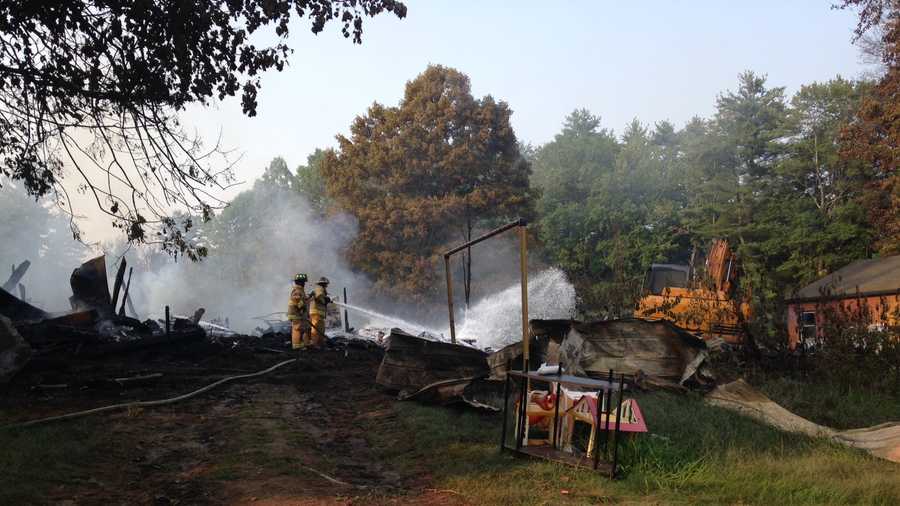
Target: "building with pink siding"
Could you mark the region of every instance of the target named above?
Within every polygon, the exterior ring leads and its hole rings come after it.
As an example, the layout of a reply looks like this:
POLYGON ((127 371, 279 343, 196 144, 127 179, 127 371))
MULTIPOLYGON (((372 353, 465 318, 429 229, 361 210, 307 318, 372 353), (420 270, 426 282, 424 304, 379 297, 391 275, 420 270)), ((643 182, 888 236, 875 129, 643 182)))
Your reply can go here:
POLYGON ((826 339, 825 330, 828 318, 835 314, 851 316, 878 328, 900 326, 900 255, 856 261, 804 287, 788 300, 788 336, 790 349, 795 349, 800 343, 826 339))

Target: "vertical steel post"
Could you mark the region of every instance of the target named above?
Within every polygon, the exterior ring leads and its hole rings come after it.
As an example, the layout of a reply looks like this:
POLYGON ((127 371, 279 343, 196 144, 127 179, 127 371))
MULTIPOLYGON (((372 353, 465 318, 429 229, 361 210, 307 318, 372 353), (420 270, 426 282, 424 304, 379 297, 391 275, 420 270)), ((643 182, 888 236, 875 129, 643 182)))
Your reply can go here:
POLYGON ((610 424, 610 416, 611 410, 614 379, 614 374, 612 369, 610 369, 608 374, 607 387, 604 391, 605 397, 605 413, 606 417, 605 421, 604 438, 604 451, 605 455, 608 455, 608 440, 610 424))
POLYGON ((622 415, 622 404, 624 385, 624 373, 620 373, 619 391, 617 403, 617 419, 615 425, 615 430, 613 434, 613 451, 612 464, 610 478, 615 479, 617 467, 617 461, 618 457, 617 453, 618 447, 618 435, 620 431, 620 426, 622 415))
POLYGON ((529 361, 529 351, 530 339, 528 311, 528 287, 527 283, 528 279, 527 270, 527 228, 524 224, 519 226, 520 238, 520 259, 521 281, 522 317, 523 357, 524 362, 526 365, 524 372, 528 372, 527 366, 529 361))
POLYGON ((166 336, 169 336, 170 332, 170 308, 167 304, 167 306, 165 306, 165 332, 166 336))
MULTIPOLYGON (((593 447, 594 452, 592 465, 594 470, 598 469, 600 448, 599 449, 600 427, 600 417, 602 409, 601 399, 603 398, 603 390, 599 390, 597 393, 597 405, 595 411, 594 427, 595 427, 594 431, 595 439, 593 447)), ((606 434, 604 431, 604 441, 606 438, 606 434)), ((605 450, 605 443, 604 448, 605 450)))
POLYGON ((557 381, 555 404, 554 418, 553 425, 554 429, 552 441, 552 445, 554 449, 558 449, 558 442, 560 429, 559 428, 559 409, 561 390, 561 383, 557 381))
POLYGON ((516 450, 520 450, 523 444, 525 438, 526 430, 525 424, 527 419, 528 388, 528 384, 527 377, 523 376, 521 381, 520 392, 520 397, 519 408, 516 414, 517 416, 517 421, 516 450))
POLYGON ((343 316, 345 333, 349 333, 350 329, 348 317, 348 311, 345 305, 349 303, 347 295, 347 289, 345 286, 343 289, 343 303, 345 304, 343 316))
POLYGON ((449 322, 451 341, 454 345, 456 342, 455 326, 454 317, 453 301, 452 280, 450 266, 450 255, 445 253, 444 258, 446 279, 448 303, 449 322))
POLYGON ((509 395, 509 384, 510 382, 508 373, 511 366, 511 359, 507 366, 507 374, 505 375, 504 388, 504 395, 503 397, 504 401, 502 413, 503 413, 503 421, 500 444, 500 449, 502 452, 505 448, 507 426, 509 395))

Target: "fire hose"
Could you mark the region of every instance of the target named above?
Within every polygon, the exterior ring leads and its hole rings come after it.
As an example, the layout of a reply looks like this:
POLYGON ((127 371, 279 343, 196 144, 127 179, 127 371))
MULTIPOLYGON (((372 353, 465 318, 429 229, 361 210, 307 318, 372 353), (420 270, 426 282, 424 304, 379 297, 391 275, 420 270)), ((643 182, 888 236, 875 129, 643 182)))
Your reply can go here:
POLYGON ((0 430, 16 429, 30 427, 47 423, 77 418, 93 414, 137 407, 150 407, 176 403, 196 396, 226 383, 242 379, 247 379, 266 375, 286 365, 296 362, 296 359, 289 359, 276 364, 267 369, 252 373, 227 377, 212 383, 197 390, 172 398, 149 401, 139 401, 117 404, 45 418, 3 426, 0 430))

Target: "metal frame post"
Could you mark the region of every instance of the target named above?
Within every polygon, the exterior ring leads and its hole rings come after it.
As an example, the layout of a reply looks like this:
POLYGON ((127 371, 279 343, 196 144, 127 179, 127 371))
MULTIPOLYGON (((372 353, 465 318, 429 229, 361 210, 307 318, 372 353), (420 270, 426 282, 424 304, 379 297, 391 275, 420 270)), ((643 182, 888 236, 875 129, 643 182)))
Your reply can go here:
POLYGON ((621 409, 624 386, 624 373, 620 373, 619 391, 618 395, 617 410, 617 419, 615 425, 615 430, 613 434, 613 451, 612 464, 610 478, 615 479, 617 469, 618 449, 618 435, 620 431, 620 425, 622 416, 621 409))
MULTIPOLYGON (((594 432, 595 438, 594 445, 593 464, 593 469, 596 470, 599 464, 599 456, 600 450, 599 446, 600 428, 600 419, 602 408, 600 402, 603 397, 604 390, 599 390, 597 394, 598 403, 595 412, 595 418, 594 422, 595 428, 594 432)), ((606 438, 604 432, 604 441, 606 438)))
POLYGON ((558 449, 560 429, 559 424, 559 407, 561 395, 561 381, 559 381, 562 375, 562 364, 558 363, 557 379, 558 379, 557 383, 555 403, 554 422, 554 431, 552 440, 553 444, 553 448, 558 449))
MULTIPOLYGON (((348 317, 348 311, 345 305, 343 314, 344 327, 345 333, 349 333, 350 329, 348 317)), ((343 286, 343 302, 346 306, 349 303, 347 295, 347 288, 343 286)))
POLYGON ((501 451, 505 449, 507 426, 509 395, 509 389, 510 377, 508 373, 511 367, 511 360, 508 360, 507 365, 507 373, 505 376, 504 385, 503 408, 502 412, 503 420, 500 444, 500 449, 501 451))
POLYGON ((453 300, 452 279, 450 267, 450 253, 445 253, 444 258, 446 278, 447 294, 448 302, 449 322, 451 341, 451 343, 456 344, 456 339, 454 315, 453 300))
POLYGON ((523 224, 519 226, 520 246, 520 261, 521 281, 522 327, 523 349, 523 356, 526 363, 529 362, 530 335, 529 328, 528 305, 528 288, 527 283, 528 279, 527 266, 527 227, 523 224))
POLYGON ((525 425, 527 418, 527 404, 528 400, 527 381, 527 377, 522 376, 519 408, 517 415, 518 419, 518 427, 516 443, 516 451, 520 450, 524 442, 526 430, 525 425))
POLYGON ((605 405, 605 412, 606 418, 605 418, 604 441, 604 452, 605 456, 608 456, 609 450, 608 446, 609 444, 608 438, 609 434, 612 399, 614 379, 614 374, 611 368, 608 375, 608 383, 607 387, 604 391, 605 405))
MULTIPOLYGON (((450 266, 450 257, 457 252, 470 249, 474 245, 516 227, 520 227, 520 258, 522 274, 523 296, 523 336, 527 336, 528 330, 527 285, 527 245, 526 241, 527 221, 521 218, 513 222, 507 224, 451 249, 444 253, 444 261, 448 300, 448 307, 451 341, 454 345, 456 341, 453 301, 452 278, 450 266)), ((524 344, 524 350, 525 358, 528 359, 528 345, 524 344)))

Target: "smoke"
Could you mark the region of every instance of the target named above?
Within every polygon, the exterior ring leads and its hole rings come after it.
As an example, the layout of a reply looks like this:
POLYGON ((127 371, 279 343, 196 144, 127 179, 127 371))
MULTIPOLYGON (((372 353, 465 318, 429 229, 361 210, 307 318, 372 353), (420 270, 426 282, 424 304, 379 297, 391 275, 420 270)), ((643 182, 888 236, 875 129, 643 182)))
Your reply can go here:
MULTIPOLYGON (((160 317, 168 304, 173 314, 190 315, 200 307, 206 308, 205 320, 227 320, 231 328, 246 334, 265 324, 256 317, 285 311, 294 273, 305 272, 314 283, 321 275, 330 278, 332 296, 341 295, 341 289, 347 287, 353 303, 371 311, 375 309, 396 320, 399 316, 428 329, 437 328, 449 340, 445 303, 439 299, 433 304, 413 306, 382 297, 373 297, 370 280, 352 271, 341 254, 358 233, 355 220, 346 214, 324 217, 313 209, 300 192, 259 181, 253 188, 238 195, 219 216, 195 229, 191 240, 209 247, 209 256, 201 262, 170 258, 152 245, 128 248, 127 244, 106 245, 109 280, 112 285, 119 257, 124 255, 135 270, 129 293, 139 318, 160 317)), ((29 259, 33 264, 24 279, 30 301, 49 312, 69 310, 69 278, 73 269, 95 253, 90 248, 72 239, 67 217, 45 201, 37 203, 7 181, 0 193, 0 263, 0 267, 29 259)), ((521 339, 520 287, 516 284, 518 252, 515 238, 500 239, 473 247, 473 304, 464 310, 458 259, 453 265, 459 339, 475 339, 476 346, 498 348, 521 339)), ((529 280, 530 318, 570 318, 575 310, 575 290, 559 269, 542 269, 536 258, 530 259, 530 272, 539 272, 529 280)), ((351 324, 359 329, 368 322, 381 320, 357 311, 351 314, 351 324)), ((8 277, 0 270, 0 283, 8 277)))
MULTIPOLYGON (((521 302, 521 282, 479 300, 467 311, 457 330, 457 339, 474 339, 476 347, 498 349, 522 339, 521 302)), ((562 271, 556 268, 549 268, 528 279, 529 319, 566 319, 574 317, 576 298, 575 289, 562 271)), ((449 336, 449 328, 443 332, 445 336, 449 336)))
MULTIPOLYGON (((69 297, 71 293, 69 279, 72 272, 89 254, 90 250, 86 245, 74 240, 68 218, 48 199, 36 200, 28 196, 24 190, 7 179, 1 179, 0 184, 0 255, 0 286, 7 281, 11 266, 29 260, 32 264, 20 282, 25 288, 26 300, 39 307, 51 311, 64 311, 70 309, 69 297)), ((21 296, 18 287, 12 290, 14 295, 21 296)))
POLYGON ((136 267, 132 288, 137 312, 142 316, 162 314, 167 304, 175 314, 191 315, 199 306, 206 309, 205 319, 228 319, 229 327, 247 334, 264 323, 254 317, 285 311, 294 275, 302 271, 311 278, 306 290, 310 291, 320 276, 329 277, 332 296, 339 295, 343 286, 362 297, 367 292, 369 284, 365 279, 351 272, 340 252, 355 237, 357 228, 354 220, 346 215, 323 217, 314 211, 303 196, 296 191, 257 181, 252 189, 238 195, 221 215, 201 226, 193 240, 209 247, 209 256, 201 262, 170 261, 150 272, 139 273, 136 267))

